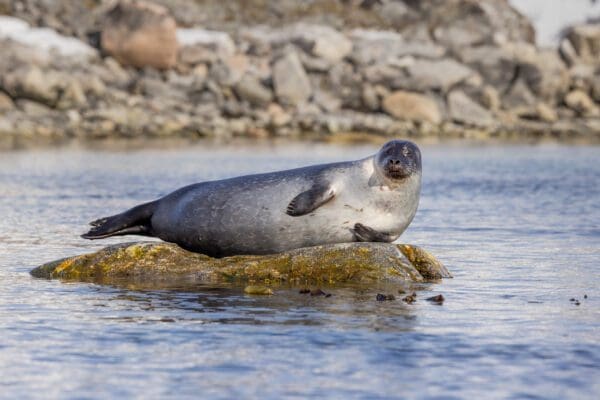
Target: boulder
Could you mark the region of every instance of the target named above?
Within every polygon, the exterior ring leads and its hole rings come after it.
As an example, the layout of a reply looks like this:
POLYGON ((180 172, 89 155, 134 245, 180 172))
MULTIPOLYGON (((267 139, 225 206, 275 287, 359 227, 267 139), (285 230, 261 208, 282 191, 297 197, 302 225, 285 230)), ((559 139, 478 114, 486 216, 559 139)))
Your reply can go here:
POLYGON ((11 98, 5 94, 1 92, 0 93, 0 112, 14 109, 15 106, 11 98))
POLYGON ((0 77, 2 88, 13 98, 23 98, 38 101, 50 106, 54 106, 58 100, 60 96, 68 77, 64 74, 52 71, 44 71, 38 67, 34 66, 25 66, 0 77))
POLYGON ((566 37, 570 42, 578 57, 582 62, 595 65, 600 65, 600 23, 590 23, 572 27, 567 33, 566 37))
POLYGON ((441 60, 418 60, 407 67, 409 77, 406 81, 405 88, 418 91, 435 90, 446 92, 453 86, 473 75, 474 71, 462 64, 452 59, 445 59, 441 60))
POLYGON ((457 49, 478 44, 490 44, 501 42, 523 41, 530 43, 535 43, 535 31, 530 21, 510 5, 508 0, 449 0, 437 2, 425 9, 428 15, 423 18, 429 22, 429 28, 432 32, 434 39, 452 49, 457 49))
POLYGON ((307 101, 312 93, 311 85, 307 75, 296 52, 290 49, 281 57, 274 62, 273 67, 273 81, 276 95, 282 104, 295 105, 307 101))
POLYGON ((493 124, 495 120, 492 114, 486 109, 471 99, 463 92, 459 90, 453 90, 448 96, 448 108, 450 117, 456 122, 481 127, 487 127, 493 124))
POLYGON ((342 33, 328 26, 312 24, 298 23, 291 27, 291 39, 303 49, 314 56, 328 61, 332 63, 338 62, 348 55, 352 50, 352 42, 345 37, 342 33))
POLYGON ((167 69, 175 66, 177 61, 178 45, 175 21, 164 7, 154 4, 136 0, 130 1, 120 0, 106 15, 102 27, 100 44, 104 53, 112 56, 123 65, 138 67, 151 67, 159 69, 167 69))
POLYGON ((451 277, 447 269, 429 253, 417 246, 376 243, 358 243, 327 245, 297 249, 277 254, 261 256, 235 256, 218 259, 184 250, 174 244, 159 242, 140 242, 109 246, 96 252, 67 258, 42 265, 31 272, 33 276, 41 278, 58 278, 68 280, 90 281, 107 284, 125 280, 132 282, 167 281, 187 280, 209 282, 265 283, 273 284, 284 283, 289 285, 358 283, 369 284, 380 282, 414 282, 451 277))
POLYGON ((235 87, 235 92, 240 99, 244 100, 253 105, 262 106, 269 104, 272 100, 273 96, 272 92, 269 87, 264 86, 256 76, 249 74, 245 74, 237 84, 235 87))
POLYGON ((566 105, 570 108, 575 111, 579 114, 583 116, 594 117, 600 115, 599 109, 594 103, 594 102, 584 91, 580 90, 573 90, 566 95, 564 100, 566 105))
POLYGON ((442 57, 444 53, 444 49, 430 41, 408 41, 400 34, 393 31, 382 31, 371 29, 355 29, 349 33, 354 45, 352 52, 349 58, 356 64, 361 65, 366 65, 386 63, 392 60, 408 56, 418 57, 428 59, 434 59, 442 57))
POLYGON ((382 105, 384 111, 396 118, 401 120, 424 121, 434 124, 440 124, 442 117, 438 105, 431 97, 419 93, 403 91, 395 91, 384 98, 382 105))

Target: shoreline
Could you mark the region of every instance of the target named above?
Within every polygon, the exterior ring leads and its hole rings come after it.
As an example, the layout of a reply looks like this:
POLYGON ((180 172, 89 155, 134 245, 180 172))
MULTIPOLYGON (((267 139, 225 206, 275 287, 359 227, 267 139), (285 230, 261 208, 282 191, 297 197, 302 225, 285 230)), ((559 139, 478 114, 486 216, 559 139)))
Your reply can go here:
POLYGON ((434 146, 438 145, 476 147, 530 146, 534 147, 543 146, 594 147, 600 147, 600 137, 576 137, 558 138, 550 135, 525 137, 516 134, 503 137, 453 137, 443 136, 401 137, 383 136, 361 133, 346 133, 326 136, 314 135, 299 137, 278 137, 256 138, 243 137, 219 138, 189 138, 181 137, 159 138, 114 138, 87 140, 72 138, 40 143, 38 139, 31 142, 19 143, 11 147, 4 146, 0 141, 0 153, 47 150, 55 149, 113 151, 160 150, 175 150, 198 146, 222 149, 233 148, 243 149, 262 148, 269 146, 317 145, 350 146, 372 145, 377 146, 395 138, 410 140, 422 146, 434 146))

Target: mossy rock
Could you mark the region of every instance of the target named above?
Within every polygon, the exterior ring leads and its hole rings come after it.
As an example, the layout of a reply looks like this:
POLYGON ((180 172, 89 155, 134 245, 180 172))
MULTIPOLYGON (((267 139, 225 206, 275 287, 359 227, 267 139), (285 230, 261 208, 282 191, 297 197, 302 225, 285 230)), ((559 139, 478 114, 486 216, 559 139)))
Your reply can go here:
POLYGON ((184 279, 206 282, 226 282, 284 284, 292 285, 325 284, 330 285, 352 283, 366 284, 380 282, 419 282, 451 277, 447 269, 434 257, 424 250, 416 246, 378 243, 357 243, 326 245, 298 249, 277 254, 258 256, 235 256, 218 259, 184 250, 175 244, 160 242, 138 242, 110 246, 93 253, 70 257, 42 265, 31 271, 33 277, 83 281, 109 284, 113 282, 167 280, 180 281, 184 279))

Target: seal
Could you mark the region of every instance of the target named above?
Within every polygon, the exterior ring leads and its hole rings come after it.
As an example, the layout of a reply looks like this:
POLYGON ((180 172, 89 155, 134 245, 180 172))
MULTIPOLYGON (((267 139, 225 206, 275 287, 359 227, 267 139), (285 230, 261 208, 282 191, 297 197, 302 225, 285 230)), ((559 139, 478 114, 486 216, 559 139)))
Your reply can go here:
POLYGON ((217 257, 245 254, 269 254, 313 245, 353 242, 391 242, 397 239, 410 224, 417 211, 421 185, 421 153, 416 145, 408 141, 393 140, 386 143, 376 154, 359 160, 317 165, 294 169, 199 183, 181 188, 155 201, 136 206, 125 212, 91 222, 92 228, 81 237, 88 239, 99 239, 114 236, 134 234, 155 237, 177 244, 185 249, 217 257))

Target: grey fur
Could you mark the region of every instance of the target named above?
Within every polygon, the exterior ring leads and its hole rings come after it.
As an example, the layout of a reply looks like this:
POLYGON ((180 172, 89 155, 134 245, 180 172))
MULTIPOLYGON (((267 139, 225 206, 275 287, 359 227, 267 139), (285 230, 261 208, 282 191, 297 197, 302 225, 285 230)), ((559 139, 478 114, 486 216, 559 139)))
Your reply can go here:
POLYGON ((158 237, 166 241, 176 243, 186 249, 218 257, 240 254, 267 254, 313 245, 359 241, 392 241, 398 238, 411 222, 417 210, 421 183, 421 162, 419 149, 410 142, 396 140, 386 143, 378 153, 361 160, 311 166, 289 170, 200 183, 182 188, 154 202, 135 207, 121 214, 96 221, 99 226, 94 226, 84 237, 92 239, 123 234, 135 233, 158 237))

